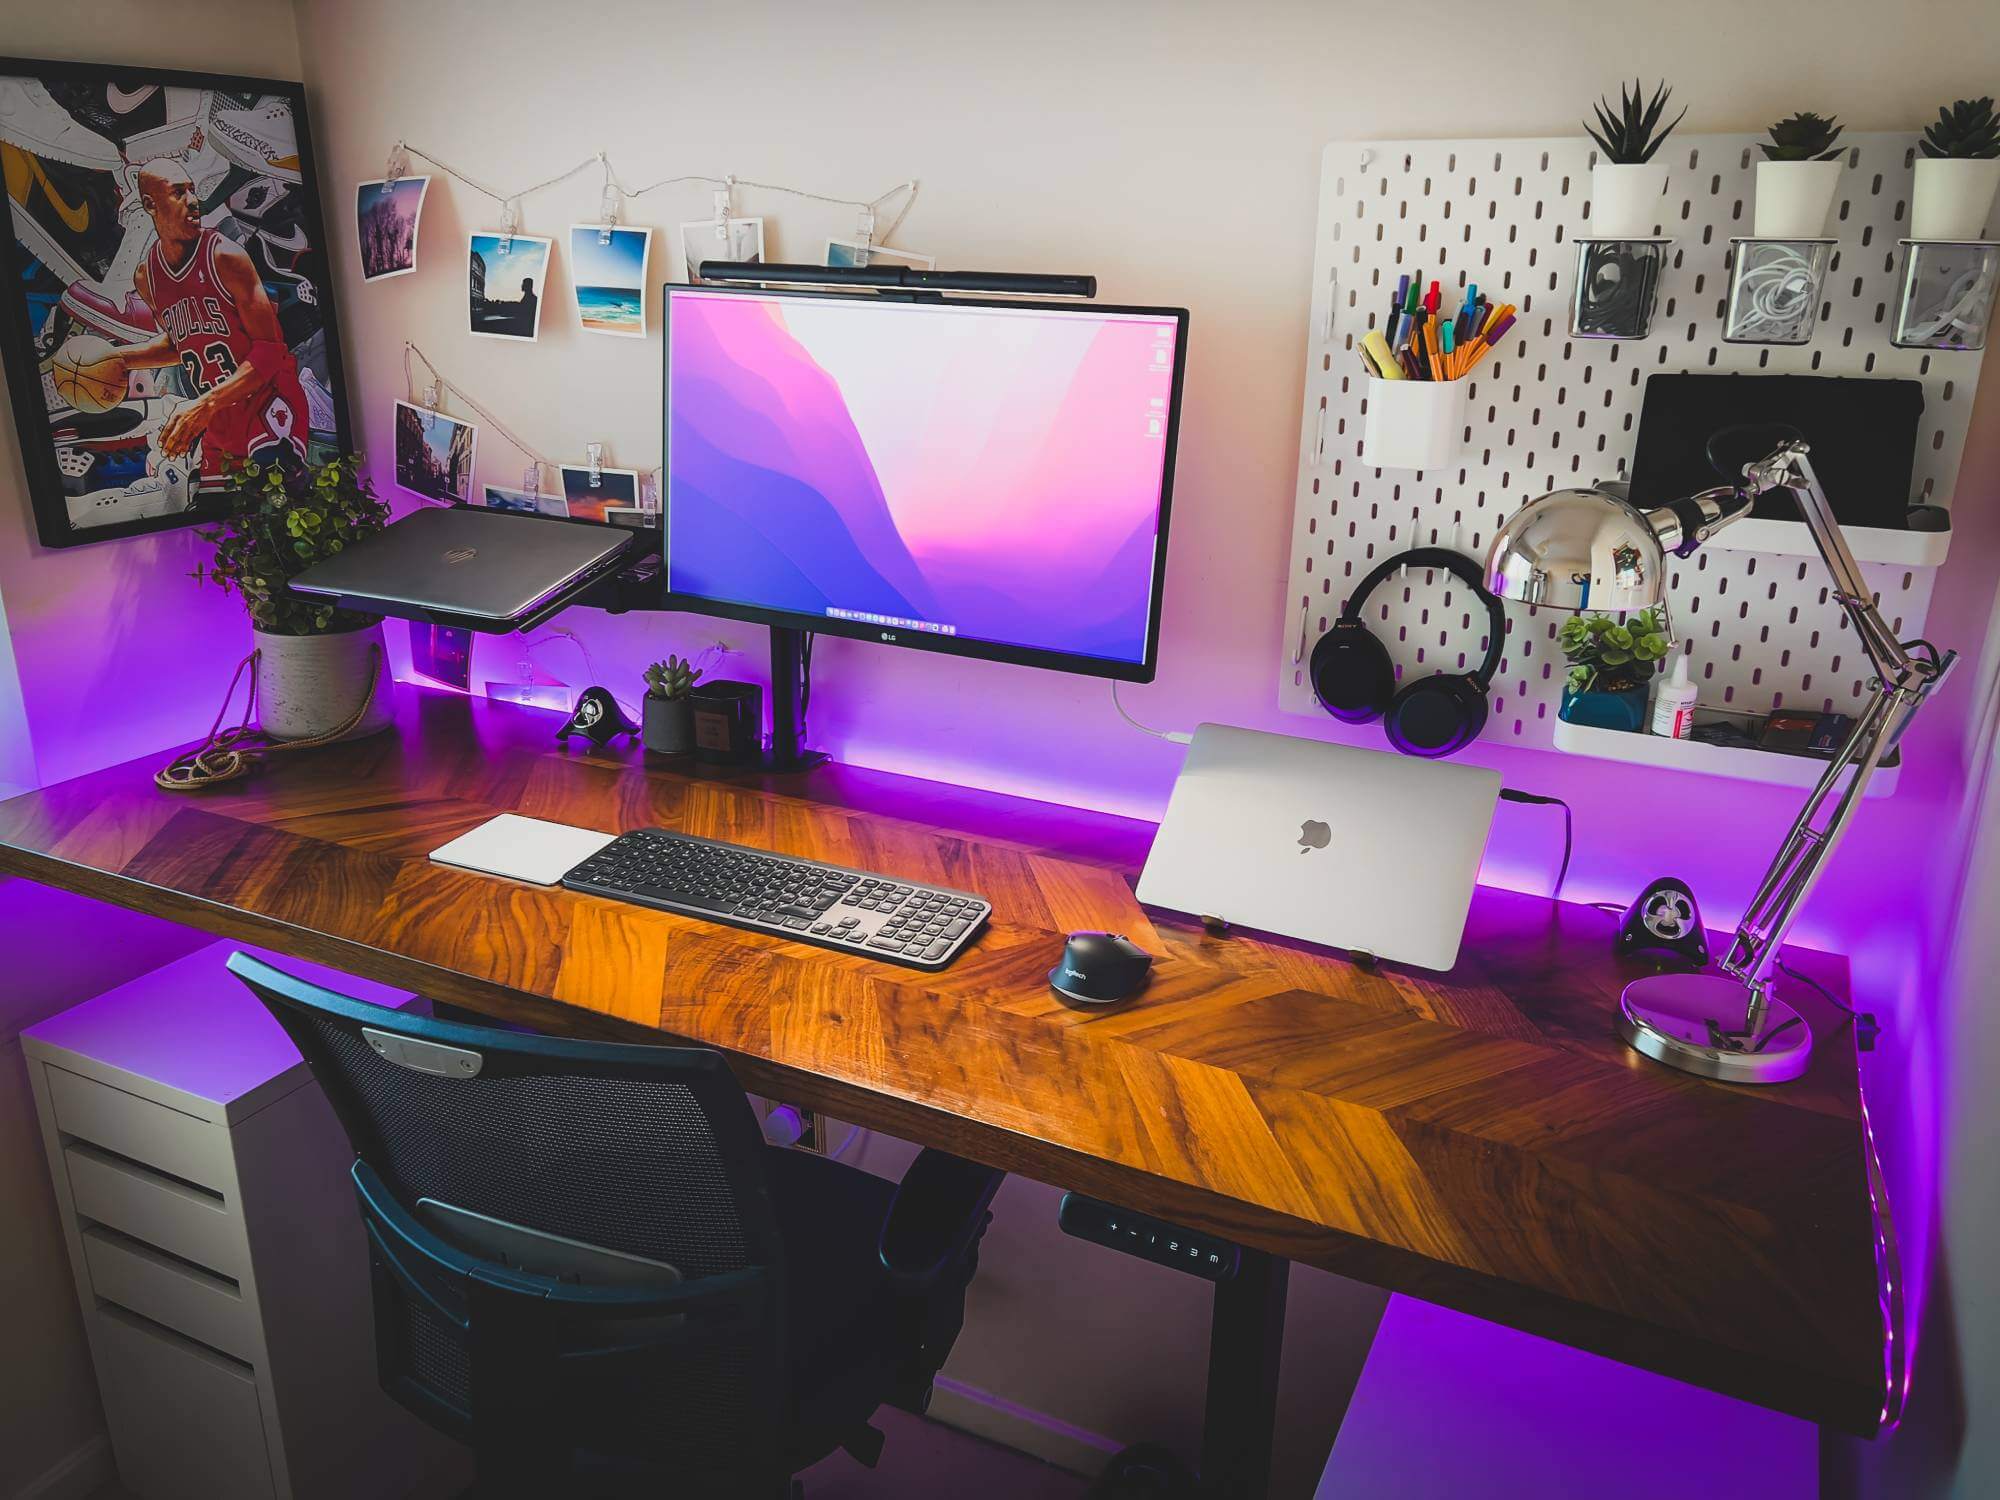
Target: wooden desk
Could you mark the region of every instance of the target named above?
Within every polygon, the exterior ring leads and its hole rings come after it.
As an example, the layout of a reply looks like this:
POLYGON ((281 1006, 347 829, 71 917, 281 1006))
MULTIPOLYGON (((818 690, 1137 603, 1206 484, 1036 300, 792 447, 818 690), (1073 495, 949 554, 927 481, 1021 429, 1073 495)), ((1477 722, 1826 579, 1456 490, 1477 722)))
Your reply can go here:
MULTIPOLYGON (((156 756, 0 803, 0 868, 536 1026, 598 1036, 687 1039, 725 1050, 746 1087, 1227 1236, 1247 1246, 1456 1308, 1854 1433, 1872 1434, 1883 1402, 1884 1355, 1852 1050, 1832 1009, 1796 985, 1785 991, 1823 1038, 1804 1080, 1761 1092, 1702 1081, 1645 1062, 1614 1039, 1614 1002, 1637 968, 1609 957, 1613 916, 1591 908, 1482 889, 1453 973, 1362 969, 1319 953, 1146 915, 1130 893, 1151 826, 897 777, 830 767, 794 778, 729 782, 644 768, 637 750, 562 750, 548 715, 405 688, 397 731, 351 745, 278 758, 253 780, 190 796, 155 791, 156 756), (937 976, 611 902, 433 867, 426 853, 502 809, 614 831, 652 824, 980 891, 995 904, 992 928, 953 968, 937 976), (1044 981, 1068 929, 1122 929, 1163 958, 1142 998, 1106 1013, 1065 1008, 1044 981)), ((1841 989, 1845 966, 1823 961, 1816 974, 1841 989)))

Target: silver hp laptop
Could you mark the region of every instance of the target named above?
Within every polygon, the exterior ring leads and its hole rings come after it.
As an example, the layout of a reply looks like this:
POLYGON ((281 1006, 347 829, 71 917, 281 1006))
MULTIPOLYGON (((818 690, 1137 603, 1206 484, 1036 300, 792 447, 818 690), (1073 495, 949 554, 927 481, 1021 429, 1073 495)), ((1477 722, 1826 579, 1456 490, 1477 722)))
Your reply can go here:
POLYGON ((1454 965, 1501 782, 1496 771, 1205 723, 1197 729, 1136 891, 1143 903, 1436 970, 1454 965))
POLYGON ((561 606, 576 591, 614 568, 642 535, 624 528, 478 508, 426 507, 398 520, 382 531, 304 570, 289 585, 295 592, 331 599, 345 608, 492 633, 521 629, 561 606))

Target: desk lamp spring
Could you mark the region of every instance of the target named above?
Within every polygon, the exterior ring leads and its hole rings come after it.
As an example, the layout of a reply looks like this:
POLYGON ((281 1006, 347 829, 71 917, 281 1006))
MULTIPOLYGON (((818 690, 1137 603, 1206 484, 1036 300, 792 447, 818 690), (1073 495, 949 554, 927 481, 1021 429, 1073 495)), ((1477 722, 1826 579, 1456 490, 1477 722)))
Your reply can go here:
POLYGON ((1646 511, 1631 502, 1622 483, 1556 491, 1526 504, 1500 528, 1485 567, 1490 591, 1504 599, 1572 611, 1641 609, 1664 601, 1667 550, 1685 558, 1723 529, 1749 515, 1758 495, 1783 488, 1797 504, 1842 606, 1875 671, 1874 692, 1810 796, 1748 905, 1717 974, 1663 974, 1635 980, 1622 992, 1619 1023, 1623 1039, 1642 1054, 1682 1070, 1735 1083, 1775 1083, 1803 1073, 1813 1047, 1810 1028, 1792 1007, 1770 995, 1770 969, 1793 922, 1859 806, 1868 780, 1957 657, 1922 641, 1900 643, 1882 615, 1807 458, 1808 447, 1796 430, 1768 427, 1723 429, 1709 439, 1710 462, 1737 481, 1646 511), (1765 456, 1732 464, 1717 449, 1765 456))

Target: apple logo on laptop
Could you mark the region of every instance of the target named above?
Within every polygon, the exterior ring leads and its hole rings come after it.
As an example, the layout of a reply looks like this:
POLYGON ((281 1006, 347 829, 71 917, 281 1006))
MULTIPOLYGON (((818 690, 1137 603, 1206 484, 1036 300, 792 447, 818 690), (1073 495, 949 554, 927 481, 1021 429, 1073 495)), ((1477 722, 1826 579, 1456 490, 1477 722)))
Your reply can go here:
POLYGON ((1328 823, 1318 820, 1305 820, 1302 825, 1298 843, 1302 853, 1308 853, 1315 849, 1326 849, 1330 843, 1331 833, 1328 823))

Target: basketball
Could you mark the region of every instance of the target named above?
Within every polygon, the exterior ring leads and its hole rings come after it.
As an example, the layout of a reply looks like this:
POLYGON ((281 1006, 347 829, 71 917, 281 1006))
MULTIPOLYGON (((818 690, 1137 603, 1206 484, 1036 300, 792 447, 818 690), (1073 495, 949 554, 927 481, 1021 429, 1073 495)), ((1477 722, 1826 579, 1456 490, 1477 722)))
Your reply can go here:
POLYGON ((116 363, 116 350, 103 338, 84 336, 71 339, 51 358, 50 371, 58 399, 80 413, 101 413, 115 408, 126 399, 128 385, 127 374, 116 363))

